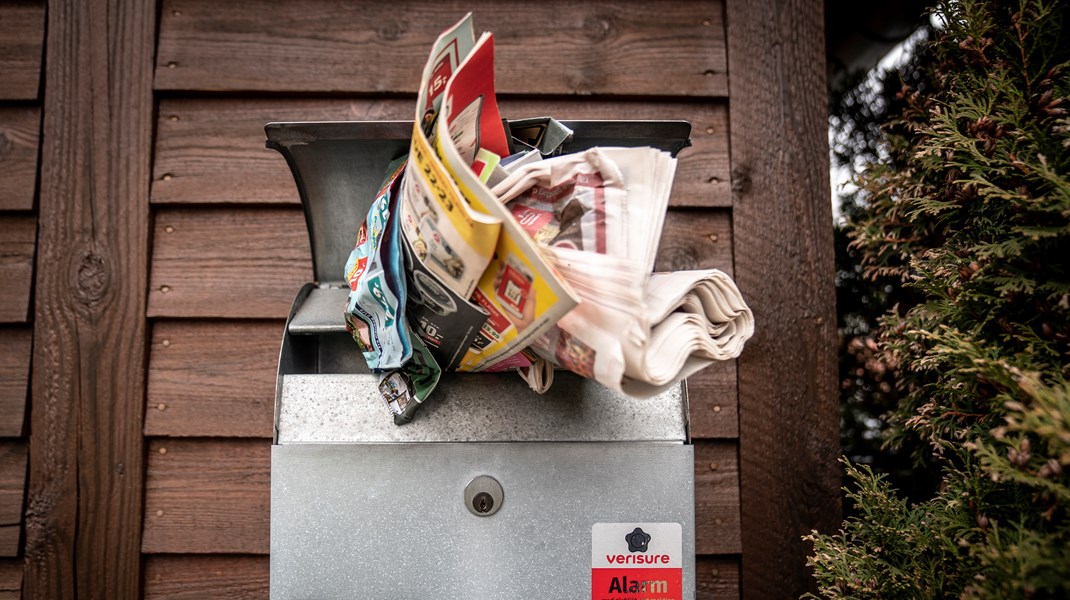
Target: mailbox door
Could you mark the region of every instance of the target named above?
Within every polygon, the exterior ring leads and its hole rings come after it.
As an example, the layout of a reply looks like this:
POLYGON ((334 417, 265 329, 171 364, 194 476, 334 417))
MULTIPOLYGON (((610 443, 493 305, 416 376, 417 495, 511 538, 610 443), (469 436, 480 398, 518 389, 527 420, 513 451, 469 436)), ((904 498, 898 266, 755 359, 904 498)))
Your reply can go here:
MULTIPOLYGON (((277 600, 303 598, 590 598, 592 577, 592 541, 596 524, 647 524, 647 531, 679 523, 679 548, 683 598, 695 596, 693 446, 670 442, 426 443, 374 444, 293 444, 272 446, 271 597, 277 600), (477 516, 467 508, 465 486, 479 475, 489 475, 501 484, 503 498, 491 516, 477 516)), ((618 536, 620 556, 641 555, 616 534, 612 540, 597 540, 595 554, 614 554, 618 536)), ((658 547, 669 540, 651 540, 651 548, 658 547)))

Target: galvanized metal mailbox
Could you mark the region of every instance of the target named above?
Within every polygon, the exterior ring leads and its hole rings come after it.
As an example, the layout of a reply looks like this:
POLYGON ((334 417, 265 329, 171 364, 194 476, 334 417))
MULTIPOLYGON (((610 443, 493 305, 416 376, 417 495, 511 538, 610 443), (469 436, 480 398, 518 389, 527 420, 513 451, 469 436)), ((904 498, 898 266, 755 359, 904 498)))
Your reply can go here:
MULTIPOLYGON (((695 592, 693 447, 689 444, 685 386, 648 400, 634 400, 562 371, 548 394, 536 395, 514 374, 444 374, 434 393, 411 424, 395 426, 378 391, 378 377, 367 370, 360 352, 345 330, 343 314, 348 287, 343 280, 343 266, 388 163, 408 150, 412 122, 269 123, 267 145, 285 155, 299 189, 310 235, 315 279, 297 293, 283 336, 279 361, 271 467, 271 597, 277 600, 299 598, 509 598, 693 597, 695 592)), ((675 153, 689 144, 690 124, 678 122, 566 121, 575 132, 566 152, 601 145, 658 147, 675 153)))

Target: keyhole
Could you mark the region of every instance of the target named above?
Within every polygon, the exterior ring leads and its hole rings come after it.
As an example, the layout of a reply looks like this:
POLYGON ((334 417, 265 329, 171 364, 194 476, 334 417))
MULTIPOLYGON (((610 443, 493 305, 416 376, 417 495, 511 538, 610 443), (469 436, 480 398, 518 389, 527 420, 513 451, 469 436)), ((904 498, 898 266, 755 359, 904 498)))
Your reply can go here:
POLYGON ((472 501, 474 510, 480 513, 487 513, 493 508, 494 502, 490 494, 485 492, 481 492, 476 494, 472 501))
POLYGON ((464 490, 464 505, 471 514, 481 517, 488 517, 497 513, 502 507, 504 495, 501 485, 492 477, 485 475, 479 475, 468 482, 464 490))

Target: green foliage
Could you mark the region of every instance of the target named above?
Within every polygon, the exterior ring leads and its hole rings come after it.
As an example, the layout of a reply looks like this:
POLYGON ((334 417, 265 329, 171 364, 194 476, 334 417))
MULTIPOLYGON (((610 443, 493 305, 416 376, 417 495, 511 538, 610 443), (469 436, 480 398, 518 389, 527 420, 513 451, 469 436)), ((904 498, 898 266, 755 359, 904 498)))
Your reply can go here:
POLYGON ((850 220, 851 248, 859 255, 866 278, 894 278, 913 293, 918 301, 891 309, 881 320, 874 357, 896 373, 895 405, 888 417, 887 446, 910 449, 916 460, 939 464, 943 476, 937 493, 911 504, 871 469, 847 465, 857 512, 836 534, 811 534, 815 552, 810 561, 824 598, 1070 598, 1070 269, 1070 38, 1067 3, 1027 0, 1016 2, 961 0, 940 6, 945 25, 929 48, 925 90, 905 85, 896 97, 902 104, 884 127, 886 157, 870 166, 860 181, 862 203, 850 220))

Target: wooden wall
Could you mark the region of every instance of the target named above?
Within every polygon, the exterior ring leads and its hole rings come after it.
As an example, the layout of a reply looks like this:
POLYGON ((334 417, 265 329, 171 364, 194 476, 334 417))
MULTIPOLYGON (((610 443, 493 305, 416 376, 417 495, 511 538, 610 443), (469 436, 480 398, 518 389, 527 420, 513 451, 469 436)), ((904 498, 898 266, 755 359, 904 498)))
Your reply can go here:
POLYGON ((263 124, 277 120, 411 119, 419 73, 433 38, 467 11, 496 36, 497 82, 504 117, 549 115, 564 119, 687 119, 695 146, 682 152, 657 269, 719 268, 735 276, 758 318, 758 335, 739 361, 717 365, 689 380, 695 461, 699 598, 788 597, 807 589, 800 535, 838 518, 831 279, 832 273, 820 1, 593 2, 411 1, 404 4, 321 0, 288 3, 265 0, 55 0, 49 3, 44 105, 33 77, 41 73, 44 3, 0 0, 0 65, 39 62, 0 74, 0 382, 0 452, 0 558, 0 593, 15 598, 24 577, 23 597, 142 597, 159 599, 266 598, 268 586, 270 443, 275 364, 285 315, 298 286, 312 278, 307 234, 292 177, 282 157, 264 148, 263 124), (33 387, 28 500, 35 510, 20 551, 17 523, 26 479, 27 444, 20 416, 30 377, 33 387), (41 173, 39 255, 58 268, 32 273, 36 231, 34 181, 41 173), (98 366, 90 356, 103 350, 117 357, 98 366), (67 501, 63 491, 105 490, 67 501), (42 109, 45 115, 40 170, 37 161, 42 109), (115 540, 100 560, 89 556, 115 540), (65 176, 75 164, 84 180, 65 176), (31 338, 46 340, 31 354, 31 338))
POLYGON ((33 334, 31 313, 37 222, 35 201, 41 117, 40 81, 45 25, 45 7, 42 1, 0 2, 0 600, 17 600, 20 596, 23 574, 21 559, 24 504, 28 450, 26 422, 33 334))

